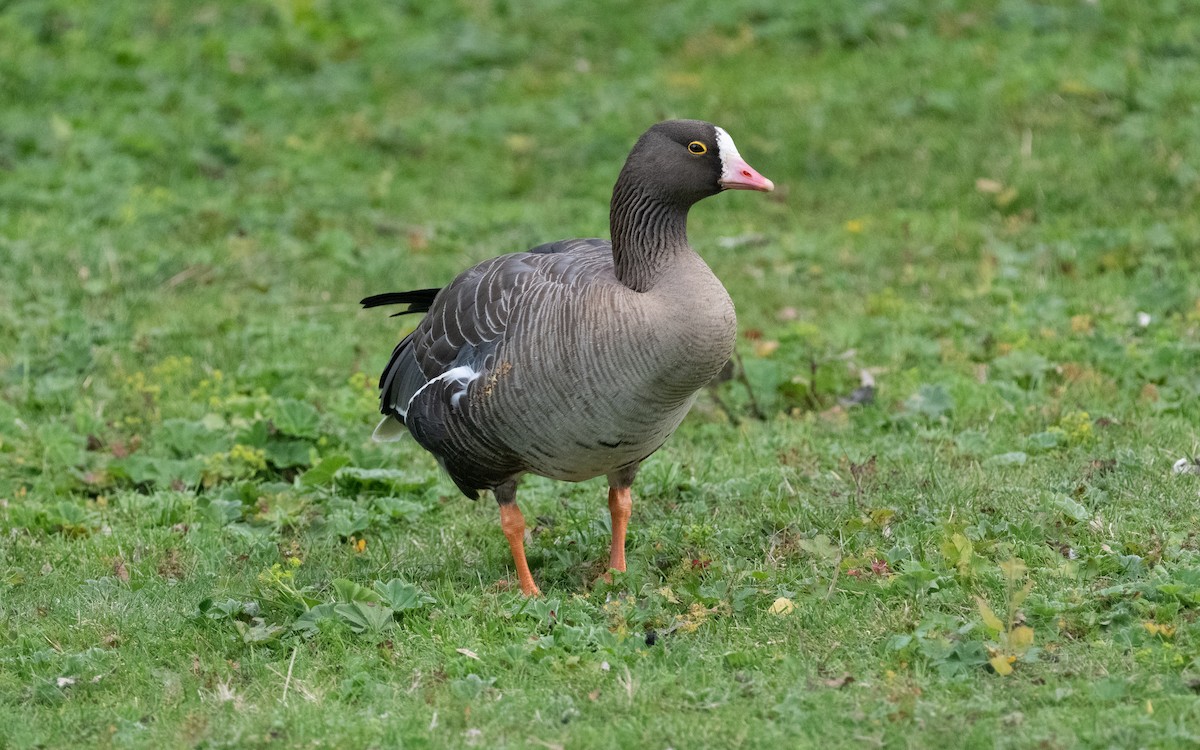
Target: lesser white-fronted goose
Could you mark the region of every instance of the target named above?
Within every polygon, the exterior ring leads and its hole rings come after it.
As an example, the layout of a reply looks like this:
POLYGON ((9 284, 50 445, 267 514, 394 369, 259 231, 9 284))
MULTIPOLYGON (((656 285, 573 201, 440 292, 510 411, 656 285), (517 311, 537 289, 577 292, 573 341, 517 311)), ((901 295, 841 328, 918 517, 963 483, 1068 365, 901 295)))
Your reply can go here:
POLYGON ((492 490, 500 507, 501 525, 511 547, 522 593, 539 594, 524 554, 525 521, 515 501, 518 481, 525 472, 572 482, 607 475, 612 529, 609 568, 625 571, 625 535, 631 508, 630 488, 641 462, 657 450, 680 424, 698 393, 720 371, 734 350, 736 321, 733 303, 719 280, 687 243, 687 211, 698 201, 726 189, 773 190, 773 183, 748 166, 725 130, 703 121, 673 120, 654 125, 638 140, 615 183, 610 212, 611 239, 566 239, 487 260, 463 272, 446 287, 367 297, 362 305, 408 304, 402 313, 425 312, 427 317, 397 345, 380 380, 382 419, 373 437, 392 441, 407 432, 434 455, 460 489, 474 499, 483 488, 492 490))

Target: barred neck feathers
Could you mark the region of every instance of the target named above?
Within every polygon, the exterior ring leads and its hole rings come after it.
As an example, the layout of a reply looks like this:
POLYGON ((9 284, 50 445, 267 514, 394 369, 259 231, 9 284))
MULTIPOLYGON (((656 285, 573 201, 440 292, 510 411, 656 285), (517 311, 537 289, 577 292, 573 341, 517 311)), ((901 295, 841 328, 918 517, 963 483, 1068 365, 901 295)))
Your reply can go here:
POLYGON ((638 292, 650 291, 669 270, 672 258, 678 253, 689 250, 686 227, 689 206, 666 201, 632 178, 630 170, 624 170, 615 187, 610 212, 610 225, 614 262, 617 278, 625 285, 638 292))

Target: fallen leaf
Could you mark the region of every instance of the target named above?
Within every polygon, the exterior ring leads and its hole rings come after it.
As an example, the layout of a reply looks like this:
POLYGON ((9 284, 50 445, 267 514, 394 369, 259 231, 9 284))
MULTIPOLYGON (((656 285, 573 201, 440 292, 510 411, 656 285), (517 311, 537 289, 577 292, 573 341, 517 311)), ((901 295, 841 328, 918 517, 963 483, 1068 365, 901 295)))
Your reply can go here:
POLYGON ((985 626, 994 632, 1000 632, 1005 628, 1002 622, 986 602, 980 597, 976 596, 976 602, 985 626))
POLYGON ((1002 183, 996 180, 988 178, 978 178, 975 183, 977 191, 990 194, 997 194, 1003 191, 1004 187, 1002 183))
POLYGON ((456 651, 461 654, 469 658, 482 661, 476 653, 469 649, 465 648, 457 648, 456 651))
POLYGON ((753 347, 755 355, 760 358, 764 358, 768 357, 776 351, 780 345, 779 341, 775 340, 759 340, 755 342, 753 347))
POLYGON ((1175 628, 1173 625, 1156 623, 1152 621, 1144 621, 1143 626, 1150 635, 1160 636, 1164 638, 1172 638, 1175 632, 1175 628))
POLYGON ((1026 650, 1032 646, 1034 641, 1034 632, 1031 627, 1022 625, 1013 628, 1008 635, 1008 642, 1010 647, 1015 651, 1021 652, 1026 650))
POLYGON ((117 557, 114 561, 113 566, 114 575, 123 582, 127 582, 131 579, 129 573, 122 559, 117 557))
POLYGON ((778 616, 785 616, 791 614, 795 609, 795 605, 789 598, 783 597, 778 597, 773 603, 767 611, 778 616))
POLYGON ((57 687, 62 688, 74 685, 78 680, 74 677, 61 676, 56 679, 56 683, 57 687))
POLYGON ((825 680, 822 682, 826 687, 834 689, 839 689, 854 681, 854 677, 850 673, 845 673, 839 677, 825 680))

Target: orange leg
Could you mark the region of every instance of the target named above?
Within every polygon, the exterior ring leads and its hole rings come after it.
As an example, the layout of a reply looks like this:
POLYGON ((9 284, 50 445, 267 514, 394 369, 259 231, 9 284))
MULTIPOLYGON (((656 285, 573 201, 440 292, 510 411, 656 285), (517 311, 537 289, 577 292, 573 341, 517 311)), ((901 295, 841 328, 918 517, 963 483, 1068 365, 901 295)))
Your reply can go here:
POLYGON ((534 581, 528 566, 524 549, 524 535, 526 528, 525 521, 521 512, 515 502, 501 503, 499 506, 502 529, 509 543, 517 573, 521 590, 525 596, 535 596, 540 595, 540 591, 534 581))
POLYGON ((608 501, 611 519, 612 533, 609 568, 622 572, 626 572, 625 549, 626 533, 632 505, 631 492, 629 487, 620 488, 610 487, 608 501))

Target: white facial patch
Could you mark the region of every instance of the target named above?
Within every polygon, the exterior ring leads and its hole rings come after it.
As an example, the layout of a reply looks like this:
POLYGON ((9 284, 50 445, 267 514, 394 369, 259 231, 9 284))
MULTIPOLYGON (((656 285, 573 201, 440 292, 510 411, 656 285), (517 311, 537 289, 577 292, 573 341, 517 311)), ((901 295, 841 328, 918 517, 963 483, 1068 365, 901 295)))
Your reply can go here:
POLYGON ((716 135, 716 140, 722 164, 722 179, 732 178, 734 176, 730 171, 730 160, 736 160, 740 163, 744 162, 733 140, 723 128, 719 127, 715 127, 716 135))

